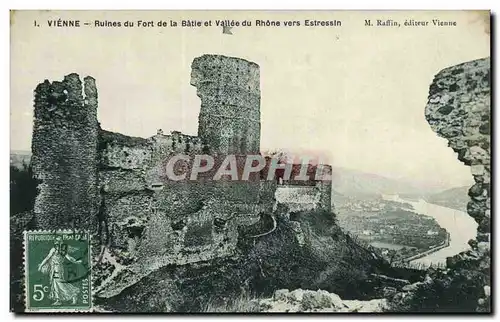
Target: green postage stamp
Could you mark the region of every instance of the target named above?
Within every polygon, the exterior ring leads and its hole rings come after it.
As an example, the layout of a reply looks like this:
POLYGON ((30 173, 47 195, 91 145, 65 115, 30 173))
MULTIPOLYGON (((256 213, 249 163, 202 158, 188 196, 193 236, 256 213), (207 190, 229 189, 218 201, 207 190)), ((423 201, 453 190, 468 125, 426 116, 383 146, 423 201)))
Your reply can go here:
POLYGON ((24 241, 25 293, 26 312, 87 312, 92 310, 91 277, 91 261, 90 236, 87 232, 63 231, 25 231, 24 241))

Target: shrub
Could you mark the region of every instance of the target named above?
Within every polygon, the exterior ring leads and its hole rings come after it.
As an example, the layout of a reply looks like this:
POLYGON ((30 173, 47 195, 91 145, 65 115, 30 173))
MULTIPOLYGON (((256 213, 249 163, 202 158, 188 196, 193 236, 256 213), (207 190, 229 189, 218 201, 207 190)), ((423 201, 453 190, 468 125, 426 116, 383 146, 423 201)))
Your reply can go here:
POLYGON ((32 210, 34 205, 35 200, 37 193, 37 180, 33 178, 32 168, 24 163, 21 168, 16 167, 12 165, 10 167, 10 214, 11 216, 19 213, 32 210))
POLYGON ((202 312, 209 313, 220 313, 224 312, 241 313, 245 313, 260 312, 259 300, 255 297, 246 292, 242 292, 238 297, 225 301, 218 299, 213 298, 202 308, 202 312))
POLYGON ((411 299, 402 303, 394 303, 391 310, 411 312, 438 312, 443 313, 448 312, 475 312, 478 305, 478 299, 483 297, 483 287, 487 283, 487 278, 484 272, 474 269, 451 269, 446 273, 442 270, 437 271, 434 275, 432 282, 421 284, 417 290, 409 298, 411 299))

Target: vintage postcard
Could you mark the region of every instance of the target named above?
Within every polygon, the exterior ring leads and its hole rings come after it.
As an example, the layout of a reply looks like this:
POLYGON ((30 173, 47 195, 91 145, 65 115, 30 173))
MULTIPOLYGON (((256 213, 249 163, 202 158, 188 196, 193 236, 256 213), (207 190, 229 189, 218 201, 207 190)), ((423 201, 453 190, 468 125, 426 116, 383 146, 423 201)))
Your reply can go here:
POLYGON ((491 313, 491 121, 490 11, 25 11, 10 11, 11 90, 10 227, 10 307, 12 312, 111 313, 418 313, 491 313))

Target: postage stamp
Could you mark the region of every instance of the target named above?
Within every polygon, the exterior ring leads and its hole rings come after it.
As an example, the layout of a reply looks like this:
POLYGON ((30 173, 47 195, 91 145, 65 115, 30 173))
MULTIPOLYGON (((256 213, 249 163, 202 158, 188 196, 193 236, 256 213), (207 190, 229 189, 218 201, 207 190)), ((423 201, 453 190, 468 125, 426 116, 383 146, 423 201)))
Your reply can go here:
POLYGON ((88 312, 92 310, 91 277, 91 260, 90 237, 89 232, 61 231, 25 231, 24 236, 25 300, 26 312, 88 312))

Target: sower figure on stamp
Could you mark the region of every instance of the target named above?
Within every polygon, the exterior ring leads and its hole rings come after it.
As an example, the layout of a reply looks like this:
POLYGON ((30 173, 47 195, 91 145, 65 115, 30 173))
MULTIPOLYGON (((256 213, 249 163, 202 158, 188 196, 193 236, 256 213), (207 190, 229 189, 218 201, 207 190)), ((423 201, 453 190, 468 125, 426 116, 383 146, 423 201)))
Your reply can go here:
POLYGON ((49 298, 55 301, 52 305, 60 305, 66 301, 72 301, 72 304, 76 304, 78 295, 80 291, 78 287, 65 279, 66 274, 65 260, 67 260, 74 264, 81 263, 81 260, 76 260, 68 254, 68 245, 62 242, 62 237, 57 236, 54 245, 49 252, 49 253, 39 265, 38 270, 45 274, 49 273, 50 279, 50 289, 49 298))

